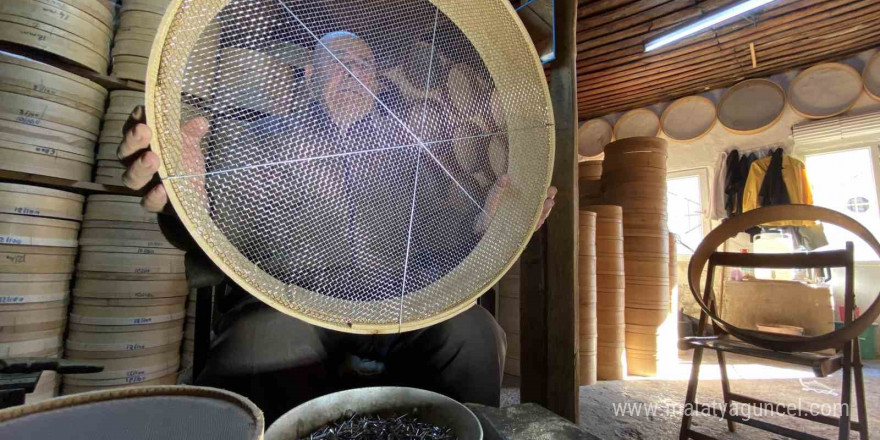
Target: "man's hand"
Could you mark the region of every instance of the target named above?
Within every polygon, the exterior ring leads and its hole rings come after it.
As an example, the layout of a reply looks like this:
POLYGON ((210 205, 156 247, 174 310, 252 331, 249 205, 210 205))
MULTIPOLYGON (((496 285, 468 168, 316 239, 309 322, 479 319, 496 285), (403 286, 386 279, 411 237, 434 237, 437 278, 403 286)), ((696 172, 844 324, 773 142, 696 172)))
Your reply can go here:
MULTIPOLYGON (((480 215, 475 226, 476 232, 483 233, 487 229, 499 206, 501 201, 501 195, 510 185, 510 178, 506 173, 498 179, 488 195, 484 211, 486 213, 480 215)), ((547 191, 545 200, 543 202, 541 215, 537 224, 536 229, 541 227, 550 213, 555 203, 554 199, 557 193, 557 188, 550 186, 547 191)))
MULTIPOLYGON (((139 190, 145 187, 153 181, 159 167, 159 157, 149 149, 151 138, 151 130, 145 123, 143 106, 138 106, 134 110, 126 124, 127 129, 124 134, 124 138, 117 151, 117 157, 128 166, 122 178, 124 184, 130 189, 139 190)), ((208 130, 208 121, 202 117, 197 117, 181 125, 181 134, 184 151, 184 157, 190 162, 188 172, 192 174, 204 174, 204 160, 199 149, 199 144, 202 138, 208 130)), ((149 212, 161 212, 169 201, 164 186, 156 183, 145 195, 142 200, 142 204, 149 212)))

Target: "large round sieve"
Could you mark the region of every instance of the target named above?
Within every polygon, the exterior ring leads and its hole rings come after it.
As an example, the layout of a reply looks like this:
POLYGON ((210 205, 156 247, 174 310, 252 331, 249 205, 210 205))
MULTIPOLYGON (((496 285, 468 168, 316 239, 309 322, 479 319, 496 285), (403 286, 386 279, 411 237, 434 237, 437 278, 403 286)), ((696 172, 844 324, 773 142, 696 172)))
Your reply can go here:
POLYGON ((508 2, 501 0, 173 0, 153 44, 147 78, 147 117, 154 133, 153 148, 160 157, 160 173, 173 207, 203 250, 229 276, 256 297, 287 314, 324 327, 355 333, 387 333, 418 329, 459 314, 503 275, 524 247, 538 219, 551 172, 554 140, 553 116, 542 68, 527 33, 508 2), (501 190, 488 183, 510 180, 501 190), (506 153, 506 164, 496 158, 506 153))

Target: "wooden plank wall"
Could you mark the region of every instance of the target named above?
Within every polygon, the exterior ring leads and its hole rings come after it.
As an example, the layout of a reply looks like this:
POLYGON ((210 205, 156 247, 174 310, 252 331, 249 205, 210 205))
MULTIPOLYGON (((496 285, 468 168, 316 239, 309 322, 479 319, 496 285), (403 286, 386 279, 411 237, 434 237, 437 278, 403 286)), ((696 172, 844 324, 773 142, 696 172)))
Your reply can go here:
POLYGON ((763 7, 749 17, 729 21, 681 42, 647 53, 643 52, 645 44, 658 36, 736 3, 741 0, 579 0, 577 34, 578 87, 579 117, 583 119, 644 106, 730 85, 743 79, 763 76, 828 60, 842 58, 880 44, 880 3, 875 0, 778 0, 763 7), (754 44, 758 66, 752 67, 750 43, 754 44))

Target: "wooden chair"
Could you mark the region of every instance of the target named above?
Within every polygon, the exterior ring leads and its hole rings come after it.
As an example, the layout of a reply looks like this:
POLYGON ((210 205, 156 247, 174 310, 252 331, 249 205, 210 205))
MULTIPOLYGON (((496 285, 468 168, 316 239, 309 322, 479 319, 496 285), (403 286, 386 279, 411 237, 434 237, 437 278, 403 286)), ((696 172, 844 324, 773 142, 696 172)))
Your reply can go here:
POLYGON ((845 250, 790 254, 748 254, 716 252, 718 246, 741 231, 753 226, 780 220, 818 220, 843 227, 866 241, 880 256, 880 243, 861 225, 840 213, 803 204, 767 207, 748 212, 726 222, 709 234, 694 253, 688 271, 690 289, 702 311, 697 336, 680 339, 679 347, 683 350, 694 349, 692 369, 687 391, 679 439, 714 439, 691 428, 692 413, 698 412, 726 419, 730 431, 735 432, 736 422, 796 439, 816 439, 820 437, 760 420, 744 417, 730 412, 731 403, 756 406, 811 421, 839 427, 838 439, 848 439, 850 430, 858 431, 861 439, 868 439, 867 413, 858 335, 871 324, 880 312, 880 301, 876 300, 860 318, 854 318, 853 263, 853 245, 848 242, 845 250), (719 266, 758 268, 814 268, 837 267, 845 269, 845 323, 844 328, 819 336, 800 336, 782 335, 739 328, 724 321, 717 314, 713 283, 714 269, 719 266), (726 370, 725 353, 730 353, 811 367, 816 377, 824 377, 842 369, 841 417, 835 417, 790 410, 787 405, 769 402, 732 392, 726 370), (695 402, 702 358, 704 349, 716 350, 720 370, 724 410, 695 402), (855 382, 857 421, 851 421, 851 386, 855 382), (704 293, 699 293, 702 272, 708 263, 704 293), (706 336, 707 325, 711 321, 715 336, 706 336), (820 353, 834 348, 834 354, 820 353))

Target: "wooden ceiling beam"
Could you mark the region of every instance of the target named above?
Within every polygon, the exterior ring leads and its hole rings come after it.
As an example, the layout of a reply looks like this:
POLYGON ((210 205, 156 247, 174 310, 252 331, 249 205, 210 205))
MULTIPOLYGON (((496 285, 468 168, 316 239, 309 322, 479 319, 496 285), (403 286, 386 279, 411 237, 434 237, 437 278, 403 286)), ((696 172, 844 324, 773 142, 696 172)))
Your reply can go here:
POLYGON ((671 14, 696 5, 696 0, 672 0, 639 14, 596 27, 585 27, 577 33, 578 50, 596 46, 585 46, 585 44, 594 44, 594 40, 601 39, 611 42, 620 40, 636 34, 630 34, 631 30, 636 29, 645 29, 642 33, 650 32, 653 26, 653 21, 670 15, 671 14))
POLYGON ((721 7, 729 5, 740 0, 710 0, 701 2, 697 0, 675 0, 644 12, 644 13, 592 29, 585 29, 578 33, 579 50, 583 50, 593 46, 586 44, 601 37, 606 37, 605 41, 611 42, 637 35, 636 31, 644 28, 635 26, 649 21, 649 26, 646 32, 661 29, 700 17, 721 7))
MULTIPOLYGON (((800 10, 809 9, 814 13, 848 4, 855 0, 834 0, 830 1, 818 0, 783 0, 767 5, 768 9, 762 11, 756 18, 758 25, 753 27, 773 27, 785 22, 788 16, 800 10)), ((579 44, 578 60, 586 59, 611 53, 633 46, 644 48, 644 43, 659 35, 671 30, 674 26, 669 27, 649 32, 643 35, 626 39, 612 44, 582 51, 579 44)), ((750 22, 739 19, 730 24, 701 34, 701 36, 719 37, 738 31, 747 31, 752 26, 750 22)), ((690 38, 680 42, 676 45, 659 49, 657 54, 667 51, 686 47, 701 40, 690 38)))
MULTIPOLYGON (((662 89, 649 89, 637 93, 627 94, 623 93, 581 102, 583 111, 591 113, 599 112, 605 114, 619 111, 620 107, 635 102, 657 103, 685 96, 674 91, 685 88, 689 90, 694 87, 700 89, 695 93, 701 93, 717 87, 711 84, 723 83, 724 87, 744 79, 758 77, 776 72, 780 69, 788 69, 808 65, 807 57, 788 57, 769 61, 765 63, 766 67, 755 69, 745 72, 732 69, 726 70, 720 69, 710 75, 685 79, 662 89)), ((827 47, 825 50, 814 52, 824 59, 834 56, 835 51, 848 51, 852 44, 868 47, 872 46, 871 39, 876 40, 880 34, 876 30, 874 33, 855 40, 851 43, 841 43, 827 47)), ((811 60, 816 55, 810 55, 811 60)))
POLYGON ((759 62, 759 68, 749 71, 747 75, 738 75, 734 73, 721 74, 716 78, 698 78, 683 82, 675 86, 650 93, 642 93, 637 96, 631 95, 616 99, 605 99, 595 103, 583 102, 578 111, 586 118, 622 111, 655 103, 662 102, 717 88, 728 86, 743 79, 764 76, 781 71, 808 66, 818 62, 842 58, 862 51, 875 46, 880 42, 880 30, 872 28, 872 31, 858 38, 847 36, 844 42, 825 46, 822 50, 815 50, 815 46, 805 49, 811 55, 805 56, 784 57, 764 63, 759 62))
POLYGON ((579 72, 583 72, 601 74, 610 68, 619 68, 621 72, 627 70, 630 63, 635 67, 639 67, 638 63, 643 62, 645 63, 675 59, 682 56, 686 56, 694 51, 704 50, 713 48, 717 48, 714 38, 704 33, 701 37, 695 37, 701 42, 687 46, 681 46, 682 50, 672 51, 649 56, 651 57, 646 56, 641 47, 637 47, 637 51, 625 57, 615 58, 612 56, 598 57, 594 58, 589 62, 586 60, 582 60, 583 67, 579 68, 579 72))
POLYGON ((672 0, 639 0, 608 11, 602 14, 590 17, 578 18, 577 31, 594 28, 638 14, 642 12, 671 1, 672 0))
MULTIPOLYGON (((637 62, 605 69, 595 72, 583 73, 579 75, 579 82, 591 82, 605 80, 611 78, 622 78, 632 72, 639 76, 661 72, 691 63, 707 61, 706 55, 719 53, 724 51, 716 46, 706 45, 709 46, 690 53, 677 54, 673 57, 663 56, 644 59, 637 62)), ((850 26, 854 17, 858 20, 862 12, 870 12, 870 7, 858 12, 836 16, 821 22, 819 27, 810 27, 809 32, 819 34, 836 31, 850 26)), ((773 35, 754 40, 756 45, 778 37, 788 37, 792 35, 805 36, 804 29, 795 28, 773 35)), ((587 64, 586 68, 593 67, 587 64)))
POLYGON ((601 0, 597 1, 591 0, 580 0, 578 7, 578 20, 591 16, 627 5, 638 0, 601 0))
POLYGON ((674 69, 667 69, 661 72, 642 75, 637 72, 607 81, 597 82, 586 80, 578 83, 578 93, 589 93, 597 91, 614 91, 647 83, 651 83, 655 86, 664 84, 665 79, 693 72, 705 71, 723 66, 731 66, 735 59, 733 48, 728 48, 709 56, 695 58, 693 63, 676 64, 674 69))
POLYGON ((845 14, 831 20, 817 21, 821 26, 810 26, 808 33, 802 30, 808 27, 794 26, 782 32, 772 30, 762 33, 760 37, 754 39, 747 37, 719 45, 716 51, 712 55, 699 56, 695 53, 683 58, 681 62, 654 68, 643 67, 629 71, 605 76, 600 79, 592 79, 588 77, 580 76, 578 81, 579 91, 585 92, 589 90, 612 88, 614 84, 636 84, 660 79, 679 74, 689 69, 704 69, 728 60, 734 49, 754 42, 758 46, 769 47, 783 43, 792 39, 806 39, 812 37, 819 37, 825 34, 851 29, 857 24, 876 19, 877 13, 880 9, 880 2, 866 8, 850 11, 839 10, 845 14))
POLYGON ((880 4, 875 0, 778 0, 764 7, 751 19, 739 19, 646 54, 643 46, 650 40, 740 0, 578 0, 577 44, 579 108, 584 116, 602 114, 671 99, 713 88, 726 86, 744 78, 771 74, 808 64, 809 60, 833 58, 838 55, 880 43, 880 4), (751 44, 757 54, 757 66, 752 66, 751 44))
MULTIPOLYGON (((647 98, 618 105, 610 109, 592 109, 584 107, 579 108, 579 116, 581 120, 585 120, 610 114, 643 107, 660 102, 671 101, 678 98, 702 93, 708 90, 730 86, 746 78, 731 77, 711 83, 707 83, 674 90, 668 94, 647 98)), ((848 51, 833 54, 847 57, 873 47, 872 44, 865 44, 848 51)), ((826 56, 824 59, 818 59, 812 63, 831 59, 826 56)), ((804 63, 791 67, 804 67, 804 63)))
MULTIPOLYGON (((870 44, 870 39, 877 39, 877 34, 880 30, 880 26, 874 26, 852 34, 846 34, 831 40, 823 40, 810 44, 803 45, 799 53, 787 54, 760 63, 758 68, 745 71, 738 69, 717 69, 710 73, 708 72, 693 76, 681 78, 663 88, 646 88, 623 92, 617 92, 595 96, 588 96, 588 100, 581 102, 597 101, 598 105, 610 105, 619 103, 630 99, 654 95, 662 95, 664 91, 682 84, 690 84, 701 81, 712 81, 714 77, 721 75, 738 75, 742 77, 754 77, 758 74, 766 72, 771 68, 784 64, 813 56, 817 53, 827 54, 830 49, 842 49, 846 50, 848 45, 864 43, 870 44), (807 55, 803 55, 805 51, 807 55)), ((742 59, 745 61, 745 54, 742 59)))

